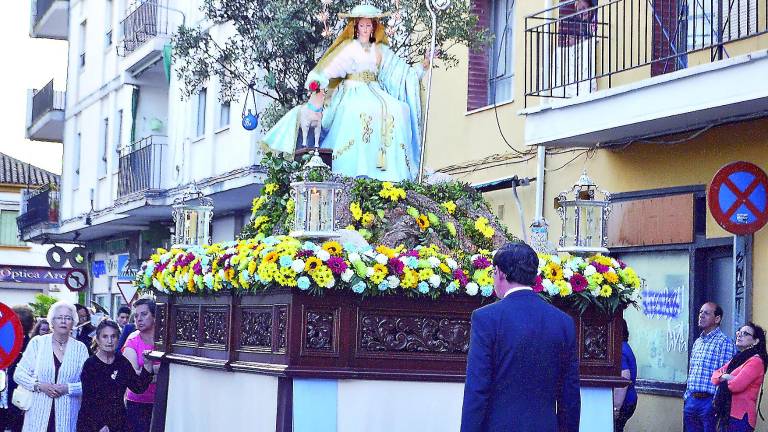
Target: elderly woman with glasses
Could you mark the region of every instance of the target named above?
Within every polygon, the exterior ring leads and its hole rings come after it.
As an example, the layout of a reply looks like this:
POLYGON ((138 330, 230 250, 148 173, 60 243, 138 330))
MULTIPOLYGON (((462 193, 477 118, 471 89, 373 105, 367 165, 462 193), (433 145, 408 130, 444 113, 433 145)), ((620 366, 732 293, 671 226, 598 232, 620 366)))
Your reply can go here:
POLYGON ((75 307, 69 303, 60 301, 53 304, 49 310, 48 317, 52 333, 34 337, 29 343, 16 370, 14 377, 18 384, 33 392, 32 403, 25 416, 22 432, 75 432, 81 400, 82 388, 80 377, 83 365, 88 358, 88 350, 82 343, 71 337, 72 328, 78 316, 75 307))
POLYGON ((758 396, 768 365, 768 354, 766 350, 766 334, 763 328, 751 322, 748 322, 736 332, 736 347, 739 352, 727 363, 722 367, 714 372, 712 376, 712 383, 718 386, 713 403, 718 421, 718 432, 750 432, 755 431, 758 400, 758 396))

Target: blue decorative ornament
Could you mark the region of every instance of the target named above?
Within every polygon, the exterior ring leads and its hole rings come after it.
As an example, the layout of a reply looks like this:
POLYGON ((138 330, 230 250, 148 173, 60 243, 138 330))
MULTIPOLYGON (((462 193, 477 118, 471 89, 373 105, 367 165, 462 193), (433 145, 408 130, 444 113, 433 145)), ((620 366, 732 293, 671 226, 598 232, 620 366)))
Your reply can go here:
POLYGON ((249 131, 255 130, 258 125, 258 115, 254 115, 249 108, 247 115, 243 116, 242 120, 242 124, 243 128, 249 131))

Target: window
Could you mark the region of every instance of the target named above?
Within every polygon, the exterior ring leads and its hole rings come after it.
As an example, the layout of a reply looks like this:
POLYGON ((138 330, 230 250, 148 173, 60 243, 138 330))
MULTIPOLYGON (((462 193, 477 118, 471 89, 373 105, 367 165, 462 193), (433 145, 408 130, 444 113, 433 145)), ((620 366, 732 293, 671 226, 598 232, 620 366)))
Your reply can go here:
POLYGON ((112 28, 113 10, 113 0, 106 0, 105 5, 105 49, 111 46, 113 42, 113 32, 112 28))
POLYGON ((16 219, 20 212, 13 210, 0 210, 0 245, 9 246, 24 246, 27 244, 21 241, 20 242, 16 219))
POLYGON ((81 72, 86 64, 86 45, 87 29, 86 24, 88 22, 84 21, 80 24, 79 39, 79 65, 81 72))
POLYGON ((230 125, 230 102, 222 102, 220 105, 218 124, 217 127, 222 128, 226 127, 230 125))
POLYGON ((102 178, 106 176, 107 171, 107 167, 109 143, 109 118, 104 118, 102 123, 102 127, 101 136, 102 143, 100 151, 100 157, 98 163, 98 178, 102 178))
MULTIPOLYGON (((116 126, 114 131, 113 148, 113 152, 114 160, 118 160, 120 151, 122 147, 123 121, 123 109, 117 111, 116 118, 116 126)), ((119 165, 118 163, 113 163, 113 172, 117 172, 119 165)))
POLYGON ((202 137, 205 133, 206 109, 207 89, 203 87, 198 94, 197 114, 196 125, 196 137, 202 137))
POLYGON ((491 6, 490 29, 494 36, 489 62, 488 93, 488 104, 491 105, 511 100, 514 72, 514 62, 513 58, 514 36, 515 4, 514 0, 491 0, 491 6))
POLYGON ((77 190, 79 186, 80 172, 80 164, 81 142, 81 133, 77 133, 75 137, 75 141, 73 149, 73 160, 72 164, 73 180, 73 190, 77 190))

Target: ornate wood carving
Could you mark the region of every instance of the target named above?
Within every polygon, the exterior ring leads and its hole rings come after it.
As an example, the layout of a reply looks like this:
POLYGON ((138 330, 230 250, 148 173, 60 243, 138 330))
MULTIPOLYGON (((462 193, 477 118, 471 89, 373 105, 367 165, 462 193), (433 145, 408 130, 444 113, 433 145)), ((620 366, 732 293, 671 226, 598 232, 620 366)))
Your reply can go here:
POLYGON ((334 323, 334 314, 332 311, 306 310, 306 316, 305 339, 305 348, 309 350, 324 351, 333 351, 334 323))
POLYGON ((271 349, 272 343, 272 312, 271 308, 242 308, 241 346, 246 347, 254 347, 271 349))
POLYGON ((229 326, 227 310, 219 308, 214 309, 210 308, 203 309, 203 343, 207 344, 226 345, 229 326))
POLYGON ((176 328, 175 337, 176 341, 196 343, 197 341, 199 318, 199 312, 197 308, 192 309, 188 308, 179 308, 176 313, 176 322, 175 324, 176 328))
POLYGON ((166 314, 167 304, 158 303, 156 306, 155 329, 155 342, 162 342, 164 335, 166 323, 166 314))
POLYGON ((608 359, 610 346, 609 345, 610 335, 610 323, 605 323, 601 324, 597 323, 582 322, 582 356, 582 360, 589 361, 604 361, 608 359))
POLYGON ((288 312, 287 307, 283 306, 277 308, 278 322, 278 330, 277 351, 283 351, 286 349, 287 339, 287 332, 288 312))
POLYGON ((359 345, 360 351, 377 352, 433 353, 440 354, 453 354, 466 355, 469 348, 470 322, 466 319, 448 318, 432 316, 401 316, 376 312, 362 312, 360 322, 359 345))

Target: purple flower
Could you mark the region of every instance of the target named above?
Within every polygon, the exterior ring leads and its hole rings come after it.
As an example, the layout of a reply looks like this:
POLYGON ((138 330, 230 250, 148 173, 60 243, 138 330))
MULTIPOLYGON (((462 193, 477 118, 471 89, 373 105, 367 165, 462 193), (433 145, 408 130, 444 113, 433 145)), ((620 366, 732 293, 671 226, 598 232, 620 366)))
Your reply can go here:
POLYGON ((478 256, 473 262, 474 267, 477 269, 483 269, 491 266, 490 262, 486 257, 482 256, 478 256))
POLYGON ((404 268, 404 264, 400 259, 394 258, 390 258, 388 261, 388 265, 390 269, 394 274, 398 275, 402 275, 403 273, 404 268))
POLYGON ((466 285, 469 281, 467 276, 463 270, 461 269, 455 269, 453 273, 453 277, 459 282, 462 287, 466 286, 466 285))
POLYGON ((199 261, 194 264, 193 269, 194 273, 198 275, 202 275, 202 266, 200 261, 199 261))
POLYGON ((609 269, 609 267, 602 264, 595 262, 591 262, 593 263, 589 263, 600 273, 604 273, 608 271, 609 269))
POLYGON ((417 250, 409 250, 401 255, 402 256, 419 258, 419 254, 417 250))
POLYGON ((301 250, 296 254, 296 258, 299 259, 303 259, 307 258, 311 256, 314 256, 314 252, 310 250, 304 249, 302 250, 301 250))
POLYGON ((347 268, 347 264, 344 259, 340 257, 332 256, 327 260, 326 264, 334 274, 340 274, 344 272, 347 268))

